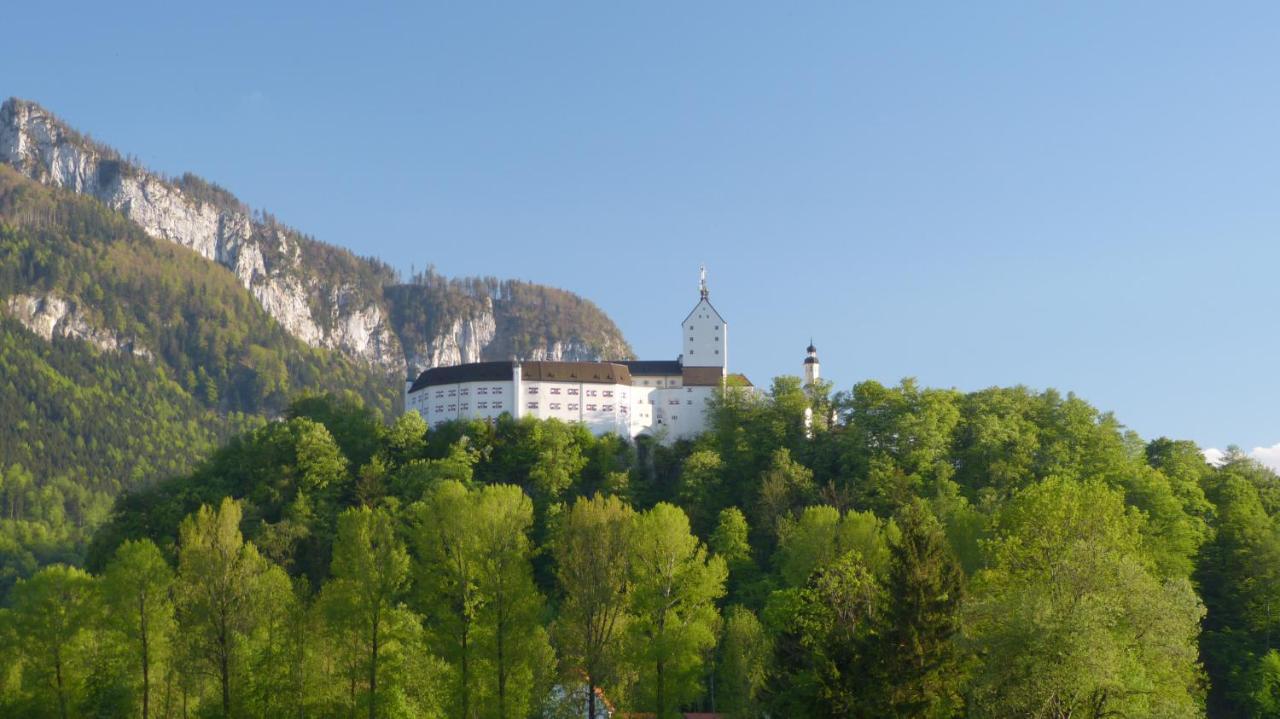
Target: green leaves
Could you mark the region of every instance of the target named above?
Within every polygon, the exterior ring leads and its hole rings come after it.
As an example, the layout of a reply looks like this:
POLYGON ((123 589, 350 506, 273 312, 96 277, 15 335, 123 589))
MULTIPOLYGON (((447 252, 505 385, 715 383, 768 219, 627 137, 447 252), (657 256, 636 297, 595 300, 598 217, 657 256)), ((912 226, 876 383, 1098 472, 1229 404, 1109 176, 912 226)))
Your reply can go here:
POLYGON ((983 715, 1105 716, 1111 714, 1154 716, 1193 716, 1202 705, 1195 639, 1204 610, 1186 580, 1161 581, 1142 549, 1142 517, 1124 506, 1123 495, 1097 482, 1085 483, 1051 479, 1022 490, 1001 515, 995 538, 988 547, 991 567, 978 573, 967 612, 966 637, 983 661, 972 686, 983 715))

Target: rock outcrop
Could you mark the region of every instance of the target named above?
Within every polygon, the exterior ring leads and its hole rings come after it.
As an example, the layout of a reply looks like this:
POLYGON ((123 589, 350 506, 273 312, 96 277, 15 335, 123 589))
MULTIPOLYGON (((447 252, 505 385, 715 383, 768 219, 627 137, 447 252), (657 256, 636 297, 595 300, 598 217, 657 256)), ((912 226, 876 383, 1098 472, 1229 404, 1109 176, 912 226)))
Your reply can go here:
POLYGON ((133 355, 151 361, 155 360, 153 353, 132 339, 122 337, 112 330, 95 326, 89 319, 89 313, 74 302, 53 294, 38 296, 20 294, 9 297, 4 304, 8 314, 36 334, 49 341, 55 338, 65 338, 87 342, 104 351, 133 355))

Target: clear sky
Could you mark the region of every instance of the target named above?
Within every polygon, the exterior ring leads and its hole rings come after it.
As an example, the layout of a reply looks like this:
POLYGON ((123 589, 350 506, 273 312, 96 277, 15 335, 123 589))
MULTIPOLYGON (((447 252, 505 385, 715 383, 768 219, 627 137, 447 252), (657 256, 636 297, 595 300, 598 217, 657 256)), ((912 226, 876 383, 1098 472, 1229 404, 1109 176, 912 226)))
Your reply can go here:
POLYGON ((194 171, 317 238, 408 268, 434 263, 443 273, 525 278, 574 290, 599 303, 617 322, 643 358, 667 358, 679 353, 678 322, 696 300, 697 265, 708 264, 713 301, 732 325, 730 363, 761 385, 776 374, 797 373, 810 335, 819 347, 824 373, 844 389, 865 378, 971 389, 1016 383, 1074 391, 1141 433, 1194 439, 1206 446, 1269 446, 1280 442, 1280 333, 1276 329, 1280 229, 1280 6, 1273 3, 714 3, 350 3, 341 11, 320 3, 59 3, 18 3, 6 9, 0 92, 36 100, 88 133, 164 172, 194 171))

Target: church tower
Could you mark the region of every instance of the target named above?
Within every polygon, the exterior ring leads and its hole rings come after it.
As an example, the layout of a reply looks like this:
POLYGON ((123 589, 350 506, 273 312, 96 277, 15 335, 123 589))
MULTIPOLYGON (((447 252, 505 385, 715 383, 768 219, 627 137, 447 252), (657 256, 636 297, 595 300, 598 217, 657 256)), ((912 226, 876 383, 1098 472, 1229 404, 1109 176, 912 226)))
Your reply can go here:
POLYGON ((803 362, 803 370, 804 386, 814 385, 820 378, 820 367, 816 347, 812 344, 812 338, 810 343, 806 350, 807 354, 803 362))
POLYGON ((702 367, 719 368, 722 374, 727 366, 727 323, 709 301, 709 292, 706 279, 706 269, 704 265, 700 269, 700 300, 682 324, 682 359, 684 367, 702 367))

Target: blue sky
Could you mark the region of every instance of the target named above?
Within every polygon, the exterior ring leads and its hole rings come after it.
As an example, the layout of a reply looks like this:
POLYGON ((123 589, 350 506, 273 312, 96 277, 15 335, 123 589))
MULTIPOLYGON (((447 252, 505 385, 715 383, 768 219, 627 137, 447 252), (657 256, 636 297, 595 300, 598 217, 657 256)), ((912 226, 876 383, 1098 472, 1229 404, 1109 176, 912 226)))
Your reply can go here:
POLYGON ((316 237, 408 268, 433 263, 444 273, 526 278, 578 291, 610 313, 643 357, 667 358, 679 352, 678 323, 696 299, 697 265, 708 264, 713 300, 732 325, 731 363, 761 384, 775 374, 795 373, 812 334, 826 374, 844 389, 865 378, 971 389, 1021 383, 1076 392, 1144 435, 1192 438, 1206 446, 1270 446, 1280 441, 1280 333, 1275 329, 1280 225, 1280 5, 1168 3, 813 3, 535 3, 381 4, 332 11, 314 3, 63 3, 53 13, 32 2, 7 8, 0 93, 34 99, 94 136, 164 172, 195 171, 316 237))

